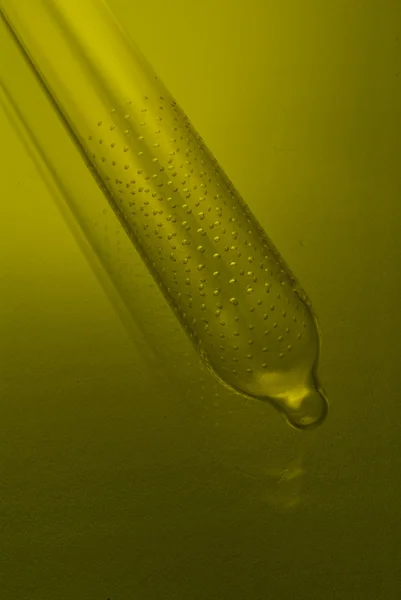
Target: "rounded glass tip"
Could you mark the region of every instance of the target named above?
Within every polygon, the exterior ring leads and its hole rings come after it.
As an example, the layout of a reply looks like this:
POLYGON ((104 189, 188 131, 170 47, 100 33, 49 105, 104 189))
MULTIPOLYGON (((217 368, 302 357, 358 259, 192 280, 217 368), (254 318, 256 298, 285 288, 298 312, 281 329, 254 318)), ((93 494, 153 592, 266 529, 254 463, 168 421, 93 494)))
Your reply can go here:
POLYGON ((317 387, 306 388, 300 393, 294 392, 285 397, 277 398, 272 399, 272 402, 283 415, 287 422, 293 427, 300 430, 305 430, 312 429, 322 424, 328 413, 328 400, 323 390, 317 387))

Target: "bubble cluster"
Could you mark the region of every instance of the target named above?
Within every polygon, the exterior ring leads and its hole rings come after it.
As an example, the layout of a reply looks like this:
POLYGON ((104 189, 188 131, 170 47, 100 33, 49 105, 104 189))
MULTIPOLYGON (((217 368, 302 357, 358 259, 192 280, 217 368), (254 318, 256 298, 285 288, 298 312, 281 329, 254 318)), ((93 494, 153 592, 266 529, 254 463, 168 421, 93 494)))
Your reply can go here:
POLYGON ((146 95, 111 108, 107 119, 95 120, 87 139, 94 167, 105 184, 112 207, 155 278, 178 317, 207 364, 223 383, 243 393, 263 398, 277 398, 284 394, 285 387, 293 387, 307 380, 317 356, 318 340, 314 318, 305 295, 270 240, 175 101, 165 95, 155 95, 149 91, 146 95))

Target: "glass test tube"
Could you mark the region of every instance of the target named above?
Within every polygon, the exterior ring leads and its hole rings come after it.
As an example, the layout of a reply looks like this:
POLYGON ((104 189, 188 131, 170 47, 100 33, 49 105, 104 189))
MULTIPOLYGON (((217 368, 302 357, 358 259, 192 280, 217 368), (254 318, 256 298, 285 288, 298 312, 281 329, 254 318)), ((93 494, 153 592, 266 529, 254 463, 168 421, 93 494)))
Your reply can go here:
POLYGON ((320 343, 317 322, 307 296, 254 216, 176 102, 116 20, 103 0, 33 0, 28 3, 21 0, 0 0, 1 12, 49 93, 56 108, 118 219, 147 266, 177 317, 208 367, 222 383, 240 394, 268 401, 281 411, 291 425, 301 429, 310 428, 322 422, 327 414, 327 399, 317 380, 317 369, 320 343))

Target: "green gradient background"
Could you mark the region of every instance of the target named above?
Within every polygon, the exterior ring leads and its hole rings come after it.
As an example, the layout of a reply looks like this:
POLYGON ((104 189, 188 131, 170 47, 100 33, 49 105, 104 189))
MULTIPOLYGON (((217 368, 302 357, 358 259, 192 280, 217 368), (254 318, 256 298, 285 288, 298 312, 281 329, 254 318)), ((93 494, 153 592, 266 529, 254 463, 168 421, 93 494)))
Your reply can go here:
MULTIPOLYGON (((250 600, 266 598, 289 600, 398 600, 401 596, 401 404, 399 399, 401 342, 401 245, 399 239, 401 211, 401 4, 396 1, 300 1, 158 0, 147 3, 109 1, 256 214, 311 297, 324 331, 321 377, 332 404, 328 421, 318 430, 305 434, 289 429, 269 406, 230 396, 197 371, 191 354, 172 384, 166 382, 123 327, 6 118, 0 110, 1 151, 0 286, 0 595, 8 600, 133 600, 250 600)), ((167 348, 170 337, 186 346, 169 322, 153 313, 150 328, 167 348)), ((151 306, 160 300, 144 296, 151 306)))

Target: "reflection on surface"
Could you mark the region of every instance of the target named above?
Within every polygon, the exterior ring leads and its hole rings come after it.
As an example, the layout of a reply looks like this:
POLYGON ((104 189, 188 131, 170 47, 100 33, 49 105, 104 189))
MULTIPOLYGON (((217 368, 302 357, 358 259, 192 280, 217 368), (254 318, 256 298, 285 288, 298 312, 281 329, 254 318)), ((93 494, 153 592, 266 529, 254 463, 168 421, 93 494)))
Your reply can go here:
POLYGON ((265 505, 273 508, 278 511, 290 512, 298 507, 303 501, 303 496, 302 492, 304 476, 306 472, 303 466, 303 461, 300 456, 282 467, 273 467, 268 463, 265 465, 241 465, 238 469, 242 476, 252 480, 254 484, 254 496, 251 501, 257 505, 265 505))

